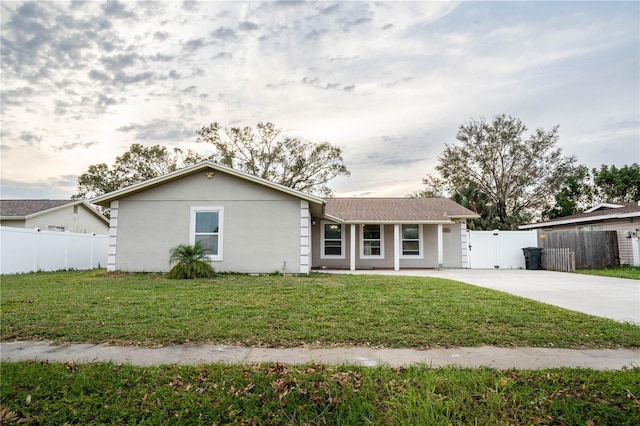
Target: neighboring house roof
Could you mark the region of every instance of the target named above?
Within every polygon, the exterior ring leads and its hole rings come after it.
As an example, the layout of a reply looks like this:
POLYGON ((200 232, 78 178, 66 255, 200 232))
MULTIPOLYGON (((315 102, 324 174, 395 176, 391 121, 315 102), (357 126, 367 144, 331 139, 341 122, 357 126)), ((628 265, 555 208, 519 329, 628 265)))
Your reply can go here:
POLYGON ((28 219, 55 211, 67 207, 77 205, 82 205, 97 217, 108 223, 108 219, 94 209, 85 200, 60 200, 38 199, 12 199, 10 200, 0 200, 0 219, 5 220, 23 220, 28 219))
POLYGON ((345 222, 361 223, 365 222, 378 223, 390 222, 397 223, 414 223, 418 222, 425 223, 449 223, 454 219, 460 219, 479 218, 479 215, 449 199, 441 198, 331 198, 327 200, 326 213, 332 216, 340 218, 345 222))
POLYGON ((603 203, 596 206, 581 213, 554 219, 548 221, 524 225, 520 226, 519 229, 531 229, 561 225, 577 224, 580 223, 607 220, 640 217, 640 206, 638 202, 632 202, 630 203, 603 203))

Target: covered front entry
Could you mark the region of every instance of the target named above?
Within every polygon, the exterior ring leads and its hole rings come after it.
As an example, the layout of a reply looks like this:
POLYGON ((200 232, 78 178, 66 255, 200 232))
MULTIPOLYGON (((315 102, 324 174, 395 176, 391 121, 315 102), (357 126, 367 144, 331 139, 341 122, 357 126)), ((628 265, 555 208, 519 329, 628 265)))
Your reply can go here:
POLYGON ((458 268, 467 267, 468 242, 465 221, 437 223, 343 223, 319 219, 312 224, 313 257, 312 268, 317 269, 339 269, 360 270, 381 269, 458 268))

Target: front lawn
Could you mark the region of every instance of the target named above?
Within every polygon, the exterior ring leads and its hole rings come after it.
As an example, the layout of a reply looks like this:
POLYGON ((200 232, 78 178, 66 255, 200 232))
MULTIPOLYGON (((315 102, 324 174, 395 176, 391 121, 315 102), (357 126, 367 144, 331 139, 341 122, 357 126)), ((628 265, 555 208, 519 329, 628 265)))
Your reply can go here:
POLYGON ((604 276, 618 278, 624 278, 631 279, 640 280, 640 267, 636 267, 629 265, 624 265, 622 266, 609 268, 599 269, 579 269, 575 271, 578 273, 592 275, 604 276))
POLYGON ((135 367, 127 365, 22 362, 2 364, 1 384, 5 418, 30 424, 208 424, 279 425, 283 424, 336 425, 384 424, 415 425, 640 425, 640 370, 602 371, 575 369, 559 369, 535 371, 448 368, 434 369, 421 365, 398 369, 316 365, 288 366, 280 364, 135 367))
POLYGON ((418 348, 485 345, 584 348, 640 347, 640 327, 574 312, 522 298, 445 279, 418 277, 314 274, 309 277, 224 275, 210 280, 170 280, 156 274, 112 274, 101 271, 81 271, 2 276, 1 285, 1 340, 50 340, 56 342, 84 342, 117 344, 162 345, 190 342, 279 347, 363 345, 418 348))

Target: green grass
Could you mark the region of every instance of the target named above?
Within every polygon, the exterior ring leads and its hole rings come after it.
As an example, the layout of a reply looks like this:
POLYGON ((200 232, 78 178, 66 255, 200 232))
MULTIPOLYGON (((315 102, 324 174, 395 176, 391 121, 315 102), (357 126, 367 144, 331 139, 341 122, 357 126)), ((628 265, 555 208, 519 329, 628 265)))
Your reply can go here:
POLYGON ((640 425, 640 369, 603 372, 588 370, 559 369, 539 371, 447 368, 433 369, 423 365, 400 369, 318 365, 288 366, 279 364, 247 365, 222 365, 138 367, 105 363, 80 365, 55 363, 22 362, 1 364, 2 405, 14 415, 13 419, 32 424, 251 424, 333 424, 352 425, 359 424, 441 425, 560 424, 640 425))
POLYGON ((585 348, 640 347, 640 327, 570 311, 518 297, 453 281, 437 278, 315 274, 311 276, 264 276, 224 275, 214 279, 177 281, 151 274, 109 274, 101 271, 26 274, 1 277, 1 340, 50 340, 57 343, 70 342, 152 345, 176 344, 188 342, 278 347, 363 345, 418 348, 486 345, 585 348))
POLYGON ((575 271, 578 273, 592 275, 631 279, 640 280, 640 267, 636 267, 628 265, 622 265, 624 266, 601 269, 579 269, 575 271))

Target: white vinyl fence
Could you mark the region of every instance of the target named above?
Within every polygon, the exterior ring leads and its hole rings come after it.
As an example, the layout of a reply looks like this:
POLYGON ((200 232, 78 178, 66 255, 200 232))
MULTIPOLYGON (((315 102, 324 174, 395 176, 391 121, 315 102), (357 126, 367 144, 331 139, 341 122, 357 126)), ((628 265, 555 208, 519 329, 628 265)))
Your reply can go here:
POLYGON ((80 270, 106 267, 108 250, 108 235, 102 235, 36 230, 8 227, 0 227, 0 274, 24 273, 38 271, 50 271, 68 269, 76 269, 80 270))
POLYGON ((469 235, 469 267, 472 269, 491 269, 495 268, 506 269, 525 269, 526 265, 524 255, 522 248, 531 247, 538 247, 537 236, 537 231, 499 231, 468 231, 469 235))

